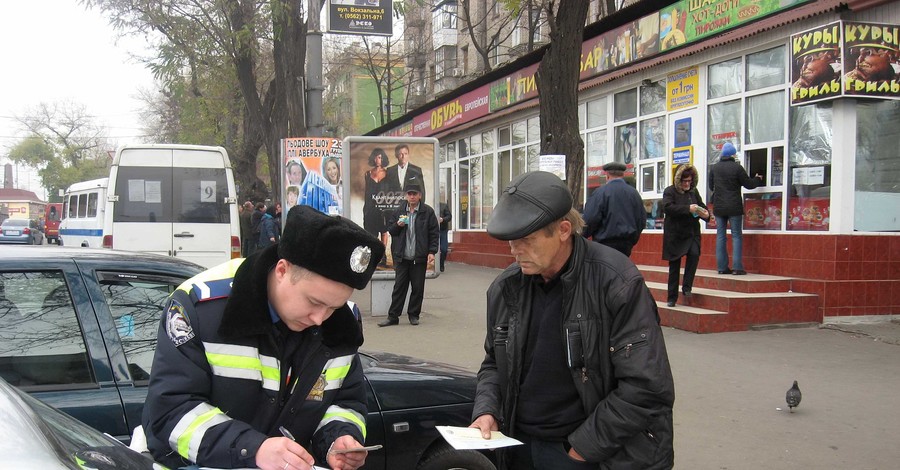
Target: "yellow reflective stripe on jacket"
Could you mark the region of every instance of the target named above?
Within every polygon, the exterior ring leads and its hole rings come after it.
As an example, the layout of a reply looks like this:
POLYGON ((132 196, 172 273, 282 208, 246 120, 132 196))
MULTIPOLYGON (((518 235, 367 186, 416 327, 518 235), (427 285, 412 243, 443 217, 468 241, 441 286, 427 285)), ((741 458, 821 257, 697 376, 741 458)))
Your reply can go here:
POLYGON ((260 354, 257 348, 245 346, 217 343, 203 342, 206 353, 206 357, 214 375, 225 377, 259 381, 265 389, 276 391, 280 390, 280 365, 277 358, 260 354))
POLYGON ((178 454, 191 461, 197 461, 199 448, 206 431, 218 424, 226 422, 231 419, 219 409, 203 401, 183 416, 176 424, 168 439, 170 447, 177 450, 178 454))
POLYGON ((177 290, 181 290, 189 294, 192 288, 195 284, 203 286, 205 282, 232 278, 245 258, 236 258, 208 269, 187 280, 180 285, 177 290))
POLYGON ((351 409, 345 408, 335 405, 330 405, 326 411, 315 432, 317 432, 326 425, 332 422, 343 422, 350 423, 358 427, 360 430, 364 439, 365 439, 366 435, 365 417, 351 409))
POLYGON ((341 356, 327 361, 323 369, 326 385, 324 390, 330 390, 339 389, 342 385, 344 380, 349 372, 354 355, 349 355, 345 356, 341 356))

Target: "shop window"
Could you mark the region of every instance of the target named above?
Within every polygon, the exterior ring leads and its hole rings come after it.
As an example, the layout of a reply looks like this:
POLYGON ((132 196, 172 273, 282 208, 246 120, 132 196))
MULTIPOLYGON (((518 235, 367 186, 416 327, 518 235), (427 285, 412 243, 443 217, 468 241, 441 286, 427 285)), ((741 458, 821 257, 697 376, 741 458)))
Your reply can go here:
POLYGON ((527 155, 525 147, 521 147, 513 149, 512 172, 512 177, 514 178, 528 171, 527 168, 527 155))
POLYGON ((661 158, 665 157, 665 128, 664 121, 665 117, 662 116, 641 121, 641 128, 640 155, 641 159, 648 159, 661 158))
POLYGON ((787 230, 799 231, 828 231, 830 224, 830 198, 833 131, 832 120, 832 107, 830 101, 810 105, 794 107, 791 111, 790 128, 790 171, 789 175, 790 187, 790 196, 788 206, 787 230))
POLYGON ((756 193, 744 195, 744 203, 745 213, 743 226, 745 230, 780 230, 782 227, 782 213, 783 201, 781 192, 774 192, 770 193, 756 193))
POLYGON ((646 213, 646 229, 662 229, 664 221, 664 214, 661 203, 663 199, 644 199, 644 205, 646 213))
POLYGON ((461 159, 468 157, 470 155, 469 148, 469 143, 468 138, 464 138, 457 141, 458 145, 457 147, 458 153, 458 158, 461 159))
POLYGON ((606 129, 598 131, 592 132, 587 135, 586 142, 586 155, 587 177, 586 187, 588 196, 595 189, 606 182, 605 174, 602 170, 602 166, 610 161, 607 155, 607 134, 606 129))
POLYGON ((780 140, 784 139, 784 112, 779 111, 785 109, 785 91, 776 92, 748 97, 746 111, 746 144, 752 144, 780 140))
POLYGON ((628 165, 632 164, 637 138, 637 127, 635 123, 631 123, 615 127, 614 160, 622 162, 628 165))
POLYGON ((739 57, 734 59, 719 63, 709 66, 708 82, 708 98, 713 99, 728 96, 742 92, 742 59, 739 57))
POLYGON ((606 97, 596 100, 587 103, 587 128, 593 128, 606 125, 607 117, 607 112, 606 97))
POLYGON ((460 211, 457 226, 458 229, 469 229, 470 198, 469 193, 470 184, 469 175, 469 160, 459 162, 459 171, 458 175, 459 181, 459 209, 460 211))
POLYGON ((482 145, 481 134, 475 134, 469 138, 470 145, 469 148, 470 154, 474 155, 482 153, 482 145))
POLYGON ((503 147, 511 145, 511 132, 509 126, 505 126, 498 129, 498 139, 499 147, 503 147))
POLYGON ((483 151, 486 152, 492 152, 494 149, 494 135, 493 131, 486 131, 482 133, 482 137, 483 151))
POLYGON ((527 130, 525 122, 519 122, 512 124, 512 144, 515 145, 524 144, 527 139, 527 130))
POLYGON ((499 188, 504 189, 508 186, 511 181, 511 150, 505 150, 498 153, 499 163, 498 167, 499 169, 499 188))
POLYGON ((640 91, 640 107, 641 115, 653 114, 665 111, 666 100, 665 99, 666 87, 665 80, 651 83, 649 86, 641 86, 640 91))
POLYGON ((538 117, 532 117, 527 120, 527 141, 529 142, 540 141, 540 125, 538 117))
POLYGON ((898 143, 900 143, 900 101, 861 101, 857 102, 857 115, 854 229, 861 231, 900 231, 900 158, 898 158, 898 143))
POLYGON ((636 118, 637 116, 637 89, 634 89, 615 94, 614 109, 614 117, 615 121, 619 121, 636 118))
POLYGON ((587 110, 586 112, 587 107, 586 103, 582 103, 577 106, 578 123, 578 127, 581 132, 586 128, 587 122, 587 110))
POLYGON ((482 188, 481 179, 482 173, 481 158, 475 157, 469 160, 470 196, 470 208, 469 215, 470 221, 469 228, 474 229, 478 229, 482 228, 482 188))
POLYGON ((495 199, 494 195, 496 195, 494 169, 494 158, 493 154, 487 154, 483 157, 482 174, 482 212, 483 227, 486 228, 488 222, 489 222, 493 207, 495 203, 495 199))
POLYGON ((781 46, 749 55, 747 55, 747 80, 746 87, 747 91, 751 91, 784 84, 786 75, 785 46, 781 46))
POLYGON ((540 168, 540 144, 534 144, 527 147, 527 171, 538 171, 540 168))
POLYGON ((741 104, 740 100, 734 100, 711 105, 708 108, 708 127, 709 133, 707 141, 709 146, 708 151, 708 164, 710 166, 719 161, 722 146, 725 142, 740 143, 741 117, 741 104))

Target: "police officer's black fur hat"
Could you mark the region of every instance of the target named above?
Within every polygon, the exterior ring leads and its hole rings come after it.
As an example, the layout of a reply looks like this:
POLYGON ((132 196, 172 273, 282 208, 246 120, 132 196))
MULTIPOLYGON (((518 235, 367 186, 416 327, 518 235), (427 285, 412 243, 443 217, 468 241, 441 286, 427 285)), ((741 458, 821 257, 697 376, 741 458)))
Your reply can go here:
POLYGON ((283 233, 278 248, 279 257, 325 277, 360 290, 365 288, 385 252, 385 247, 378 239, 347 218, 326 215, 306 205, 296 205, 287 214, 283 233))

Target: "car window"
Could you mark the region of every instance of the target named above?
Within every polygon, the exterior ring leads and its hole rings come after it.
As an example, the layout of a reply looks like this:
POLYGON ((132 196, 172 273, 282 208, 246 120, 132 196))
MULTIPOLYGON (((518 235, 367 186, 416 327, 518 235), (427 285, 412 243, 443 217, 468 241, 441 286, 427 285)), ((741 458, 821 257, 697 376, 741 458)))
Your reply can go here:
POLYGON ((95 383, 90 365, 80 324, 63 274, 58 271, 38 271, 34 272, 10 272, 0 273, 0 375, 13 385, 21 387, 85 384, 95 383))
POLYGON ((101 287, 116 325, 133 381, 138 382, 148 380, 157 339, 157 334, 161 315, 168 297, 183 280, 171 277, 114 272, 100 272, 98 276, 101 287))

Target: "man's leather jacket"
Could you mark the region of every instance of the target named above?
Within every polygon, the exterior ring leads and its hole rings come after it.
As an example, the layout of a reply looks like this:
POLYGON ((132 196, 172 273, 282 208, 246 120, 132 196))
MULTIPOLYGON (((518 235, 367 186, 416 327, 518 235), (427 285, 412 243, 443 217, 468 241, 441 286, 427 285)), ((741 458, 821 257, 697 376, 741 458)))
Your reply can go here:
MULTIPOLYGON (((639 271, 629 259, 614 249, 573 236, 573 252, 566 271, 560 274, 564 292, 559 334, 574 355, 570 362, 571 375, 587 415, 587 420, 568 436, 568 442, 582 457, 604 469, 656 469, 671 468, 674 462, 672 409, 674 401, 674 385, 656 305, 639 271), (567 337, 581 339, 566 342, 567 337)), ((500 422, 501 430, 514 436, 516 432, 514 420, 528 325, 531 314, 532 283, 530 277, 523 274, 518 264, 512 264, 494 281, 487 293, 487 333, 485 343, 486 356, 479 372, 473 418, 490 413, 500 422)))

